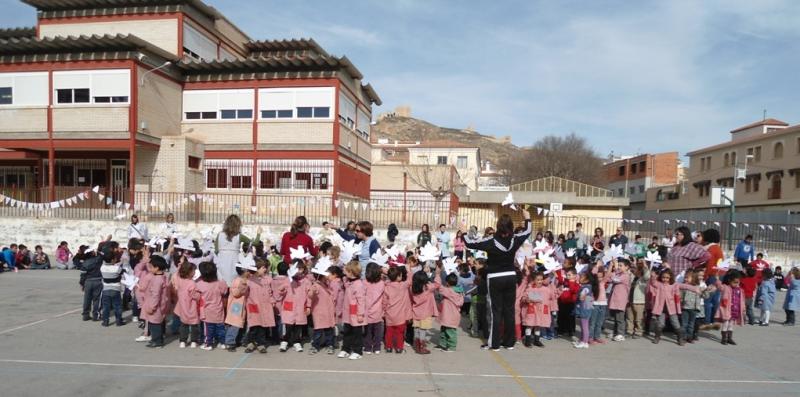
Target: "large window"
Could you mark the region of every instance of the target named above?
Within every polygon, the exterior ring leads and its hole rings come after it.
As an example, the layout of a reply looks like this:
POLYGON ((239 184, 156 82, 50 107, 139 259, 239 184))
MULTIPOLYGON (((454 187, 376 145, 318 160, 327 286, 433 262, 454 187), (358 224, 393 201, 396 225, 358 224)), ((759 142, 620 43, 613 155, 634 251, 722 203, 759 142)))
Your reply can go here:
POLYGON ((292 185, 292 172, 287 170, 270 170, 266 171, 260 171, 260 189, 290 189, 292 185))
POLYGON ((344 92, 340 92, 339 97, 339 113, 338 117, 340 122, 341 123, 348 128, 354 129, 357 116, 356 115, 356 105, 344 92))
POLYGON ((0 73, 0 105, 37 106, 45 106, 49 103, 48 88, 48 73, 44 72, 36 72, 26 73, 0 73))
POLYGON ((253 90, 191 90, 183 92, 183 111, 185 120, 252 120, 253 116, 253 101, 254 103, 253 90))
POLYGON ((776 142, 774 146, 774 156, 772 156, 776 159, 779 159, 783 157, 783 153, 784 149, 783 144, 782 142, 776 142))
POLYGON ((468 157, 466 156, 458 156, 457 159, 457 168, 461 169, 465 169, 468 168, 468 157))
POLYGON ((217 44, 198 30, 194 28, 187 23, 183 23, 183 48, 184 54, 195 59, 210 61, 217 59, 217 44))
POLYGON ((447 156, 437 156, 437 164, 440 165, 446 165, 448 160, 447 156))
POLYGON ((330 119, 333 102, 333 95, 334 89, 330 87, 305 87, 301 88, 272 88, 259 90, 259 113, 261 119, 330 119))
POLYGON ((257 164, 257 173, 258 177, 257 186, 261 189, 298 190, 329 190, 332 185, 333 162, 330 160, 259 160, 257 164))
POLYGON ((619 167, 619 176, 624 176, 625 174, 625 169, 626 167, 624 165, 619 167))
POLYGON ((56 104, 109 104, 113 103, 122 104, 129 104, 130 86, 130 70, 123 70, 68 71, 52 73, 56 104))
POLYGON ((357 109, 357 124, 356 128, 357 132, 363 136, 363 137, 368 138, 370 134, 371 127, 370 125, 371 119, 369 115, 361 109, 357 109))
POLYGON ((217 168, 206 168, 206 188, 217 188, 222 189, 227 188, 227 169, 217 168))
POLYGON ((637 168, 638 164, 637 163, 633 163, 631 166, 631 174, 636 174, 637 172, 637 168))

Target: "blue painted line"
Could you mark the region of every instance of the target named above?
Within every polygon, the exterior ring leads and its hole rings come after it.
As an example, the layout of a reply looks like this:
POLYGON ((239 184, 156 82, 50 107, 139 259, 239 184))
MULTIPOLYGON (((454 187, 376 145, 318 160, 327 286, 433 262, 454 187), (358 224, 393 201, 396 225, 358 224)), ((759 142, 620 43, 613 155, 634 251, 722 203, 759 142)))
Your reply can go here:
POLYGON ((224 377, 226 379, 231 377, 235 371, 243 365, 246 360, 250 357, 251 353, 245 353, 237 363, 237 364, 230 368, 224 377))

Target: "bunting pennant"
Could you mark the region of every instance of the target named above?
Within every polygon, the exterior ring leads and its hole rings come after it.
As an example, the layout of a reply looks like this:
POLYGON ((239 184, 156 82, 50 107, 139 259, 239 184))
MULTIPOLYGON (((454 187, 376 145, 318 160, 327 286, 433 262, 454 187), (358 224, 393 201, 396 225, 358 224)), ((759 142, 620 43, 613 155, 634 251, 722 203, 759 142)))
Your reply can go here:
POLYGON ((256 206, 252 206, 251 208, 251 212, 255 214, 257 212, 257 208, 256 206))
POLYGON ((648 222, 652 224, 656 223, 655 222, 654 220, 649 220, 648 222))
POLYGON ((111 205, 113 202, 113 198, 111 197, 107 197, 106 200, 106 205, 111 205))
POLYGON ((58 202, 51 202, 50 204, 50 208, 53 209, 58 208, 58 202))
POLYGON ((191 194, 193 195, 190 195, 190 200, 194 202, 195 200, 196 202, 197 196, 195 194, 191 194))
POLYGON ((334 201, 334 204, 336 208, 339 208, 340 203, 340 199, 339 201, 338 199, 334 201))
POLYGON ((721 226, 720 223, 721 222, 714 222, 714 226, 715 224, 718 228, 719 227, 721 226))
POLYGON ((78 198, 82 201, 84 201, 86 198, 86 194, 82 192, 78 194, 78 198))
POLYGON ((664 222, 666 224, 670 224, 670 220, 665 219, 664 222))
POLYGON ((118 200, 117 202, 116 200, 116 208, 120 208, 123 204, 123 202, 118 200))
POLYGON ((101 201, 105 199, 105 195, 101 194, 98 194, 98 197, 101 201))
POLYGON ((771 231, 773 230, 773 226, 771 225, 767 225, 767 228, 771 231))
POLYGON ((343 204, 345 209, 349 209, 350 203, 349 201, 344 201, 343 204))
POLYGON ((125 203, 124 206, 126 210, 129 210, 131 208, 131 204, 129 203, 125 203))
POLYGON ((762 230, 765 230, 765 226, 761 224, 757 226, 762 230))
POLYGON ((731 226, 735 228, 737 227, 737 223, 735 222, 731 222, 731 226))
POLYGON ((786 226, 780 226, 781 230, 785 232, 788 231, 786 226))
POLYGON ((157 203, 155 199, 151 199, 150 203, 150 207, 156 207, 157 205, 157 203))
POLYGON ((98 186, 96 186, 91 190, 95 193, 99 193, 99 191, 100 187, 98 186))
POLYGON ((543 209, 543 213, 545 217, 547 217, 549 212, 549 210, 547 209, 543 209))
POLYGON ((541 215, 543 210, 541 207, 537 207, 536 210, 537 208, 537 215, 541 215))
POLYGON ((66 205, 65 200, 61 199, 63 200, 60 200, 58 201, 61 207, 65 207, 66 205))

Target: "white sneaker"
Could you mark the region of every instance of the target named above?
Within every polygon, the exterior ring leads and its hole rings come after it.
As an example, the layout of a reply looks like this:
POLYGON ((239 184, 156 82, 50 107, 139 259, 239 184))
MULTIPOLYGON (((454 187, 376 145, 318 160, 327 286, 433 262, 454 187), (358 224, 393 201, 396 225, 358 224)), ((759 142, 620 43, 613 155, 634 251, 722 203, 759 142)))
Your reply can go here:
POLYGON ((381 351, 379 350, 378 350, 374 351, 375 356, 376 355, 379 355, 381 351))
POLYGON ((348 359, 353 360, 357 360, 362 358, 362 356, 356 353, 353 353, 349 355, 348 359))
POLYGON ((367 355, 371 355, 373 353, 370 351, 365 351, 364 353, 367 355))
POLYGON ((223 350, 227 349, 227 346, 224 344, 217 344, 216 348, 219 349, 223 350))
POLYGON ((140 319, 136 316, 133 316, 132 318, 132 322, 138 322, 139 320, 140 319))
POLYGON ((303 352, 303 349, 301 344, 299 343, 295 343, 293 346, 294 350, 297 352, 303 352))
POLYGON ((205 345, 205 344, 201 346, 200 349, 206 351, 212 351, 213 349, 213 347, 209 345, 205 345))
POLYGON ((338 355, 337 354, 337 358, 344 358, 348 357, 349 354, 348 353, 344 351, 340 351, 338 355))
POLYGON ((617 342, 621 342, 626 340, 624 336, 620 334, 621 335, 618 335, 614 336, 612 340, 617 342))
POLYGON ((578 349, 587 349, 589 348, 589 344, 587 343, 583 343, 581 342, 574 345, 574 347, 578 349))
POLYGON ((191 342, 190 347, 191 348, 197 348, 197 346, 198 346, 196 342, 191 342))
POLYGON ((141 335, 135 339, 135 342, 147 342, 151 341, 151 336, 141 335))
POLYGON ((279 351, 282 352, 286 352, 288 349, 288 342, 282 341, 280 344, 279 351))
POLYGON ((186 343, 184 342, 180 342, 179 347, 179 348, 184 349, 182 348, 186 348, 186 343))

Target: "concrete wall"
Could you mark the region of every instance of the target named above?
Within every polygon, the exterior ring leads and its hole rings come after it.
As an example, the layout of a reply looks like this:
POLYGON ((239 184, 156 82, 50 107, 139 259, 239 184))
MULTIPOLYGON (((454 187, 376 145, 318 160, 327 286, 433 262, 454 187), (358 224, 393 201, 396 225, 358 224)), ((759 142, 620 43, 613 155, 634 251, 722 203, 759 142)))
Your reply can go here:
POLYGON ((47 108, 0 108, 0 132, 47 132, 47 108))
POLYGON ((329 121, 323 122, 258 122, 258 144, 327 144, 329 145, 333 143, 333 123, 329 121))
POLYGON ((129 130, 129 111, 128 106, 92 106, 81 106, 55 107, 53 110, 53 126, 54 132, 105 132, 114 131, 123 132, 129 130))
POLYGON ((193 137, 207 144, 247 144, 252 145, 252 121, 236 122, 222 122, 216 121, 214 122, 184 122, 181 127, 184 133, 189 134, 193 137))
MULTIPOLYGON (((139 130, 151 136, 180 135, 182 104, 182 88, 180 84, 171 81, 154 73, 148 73, 143 86, 139 86, 138 93, 138 119, 140 123, 139 130), (141 130, 141 122, 147 123, 147 130, 141 130)), ((139 67, 137 73, 140 79, 147 70, 139 67)))
POLYGON ((168 19, 141 20, 104 22, 88 22, 45 24, 39 25, 39 33, 41 38, 61 36, 100 35, 132 34, 165 50, 177 55, 182 55, 182 51, 178 54, 178 19, 168 19))

